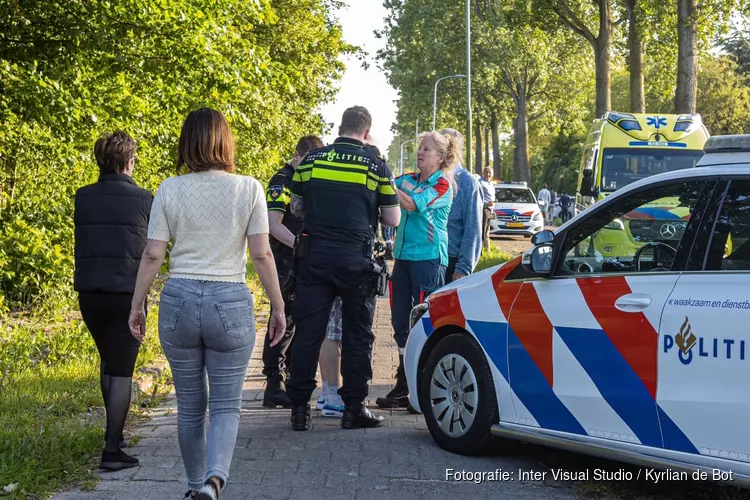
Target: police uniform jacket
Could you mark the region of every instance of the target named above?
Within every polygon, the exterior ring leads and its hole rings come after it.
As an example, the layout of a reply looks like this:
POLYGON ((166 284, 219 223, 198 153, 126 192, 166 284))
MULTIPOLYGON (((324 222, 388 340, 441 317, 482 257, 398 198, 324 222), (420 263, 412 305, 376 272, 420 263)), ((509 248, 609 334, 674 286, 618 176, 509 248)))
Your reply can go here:
POLYGON ((302 161, 294 174, 290 189, 291 195, 303 199, 304 213, 303 234, 309 236, 311 242, 324 240, 353 245, 370 243, 375 237, 378 225, 379 208, 398 206, 394 177, 386 163, 365 148, 363 142, 349 138, 337 138, 332 144, 310 152, 302 161))
MULTIPOLYGON (((302 219, 296 216, 291 212, 290 205, 290 192, 289 188, 296 170, 288 163, 274 175, 269 182, 266 195, 268 211, 279 211, 284 213, 282 223, 291 233, 297 236, 302 226, 302 219)), ((271 235, 270 238, 270 245, 273 253, 277 260, 292 256, 292 249, 271 235)))

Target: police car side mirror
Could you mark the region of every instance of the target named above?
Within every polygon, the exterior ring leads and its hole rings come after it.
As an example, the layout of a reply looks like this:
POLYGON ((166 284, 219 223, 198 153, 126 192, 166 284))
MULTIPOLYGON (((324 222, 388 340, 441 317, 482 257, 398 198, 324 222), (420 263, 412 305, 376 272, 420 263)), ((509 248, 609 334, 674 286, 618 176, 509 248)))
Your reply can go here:
POLYGON ((522 266, 528 271, 540 275, 548 274, 551 270, 554 247, 551 243, 543 243, 543 244, 530 248, 523 254, 521 262, 522 266))
POLYGON ((548 244, 537 246, 532 250, 530 261, 531 267, 534 272, 540 274, 547 274, 551 271, 553 251, 554 249, 552 245, 548 244))
POLYGON ((552 242, 554 238, 554 233, 550 230, 542 230, 532 236, 531 241, 532 245, 539 245, 552 242))

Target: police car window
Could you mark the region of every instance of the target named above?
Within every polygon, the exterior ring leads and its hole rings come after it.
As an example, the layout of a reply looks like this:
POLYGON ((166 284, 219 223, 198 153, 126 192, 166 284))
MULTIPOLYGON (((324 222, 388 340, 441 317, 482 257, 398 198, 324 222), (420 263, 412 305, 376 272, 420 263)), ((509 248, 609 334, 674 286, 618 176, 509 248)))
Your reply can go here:
POLYGON ((706 263, 706 270, 733 271, 745 271, 750 270, 750 181, 742 180, 734 180, 731 184, 722 204, 719 214, 712 233, 711 243, 706 263))
POLYGON ((674 270, 672 266, 680 246, 692 243, 682 241, 688 225, 698 201, 707 189, 713 186, 713 182, 700 181, 670 184, 633 194, 615 203, 607 209, 594 214, 571 229, 562 248, 563 256, 558 274, 572 276, 591 274, 665 272, 674 270))
POLYGON ((528 189, 495 188, 495 201, 498 203, 521 203, 532 204, 536 203, 532 194, 528 189))

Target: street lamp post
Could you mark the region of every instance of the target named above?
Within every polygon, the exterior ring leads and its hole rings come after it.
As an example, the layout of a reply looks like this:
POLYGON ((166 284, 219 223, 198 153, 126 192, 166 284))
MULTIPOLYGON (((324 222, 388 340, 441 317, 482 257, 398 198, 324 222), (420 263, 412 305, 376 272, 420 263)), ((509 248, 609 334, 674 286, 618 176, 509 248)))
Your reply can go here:
POLYGON ((438 79, 435 83, 434 88, 433 111, 432 130, 435 130, 436 124, 436 118, 437 96, 437 91, 438 83, 444 79, 457 78, 464 78, 467 76, 459 73, 455 75, 445 76, 438 79))

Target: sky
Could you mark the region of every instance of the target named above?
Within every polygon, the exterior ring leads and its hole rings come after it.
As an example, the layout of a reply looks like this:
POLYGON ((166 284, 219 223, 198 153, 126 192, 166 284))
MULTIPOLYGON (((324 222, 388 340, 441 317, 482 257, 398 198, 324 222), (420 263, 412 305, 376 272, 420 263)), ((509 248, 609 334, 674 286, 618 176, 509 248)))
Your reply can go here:
POLYGON ((363 69, 359 60, 353 56, 340 58, 346 66, 345 74, 338 83, 339 91, 334 101, 321 108, 321 114, 327 123, 333 123, 331 133, 323 138, 325 143, 331 143, 336 137, 336 133, 344 110, 355 105, 365 106, 372 115, 373 123, 371 130, 372 141, 381 151, 385 155, 393 135, 390 128, 396 117, 398 93, 388 84, 385 74, 378 69, 375 58, 377 50, 385 46, 385 40, 376 38, 373 31, 382 28, 386 12, 381 0, 345 0, 348 5, 335 13, 342 25, 344 41, 364 48, 367 53, 367 60, 370 65, 368 70, 363 69))

